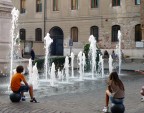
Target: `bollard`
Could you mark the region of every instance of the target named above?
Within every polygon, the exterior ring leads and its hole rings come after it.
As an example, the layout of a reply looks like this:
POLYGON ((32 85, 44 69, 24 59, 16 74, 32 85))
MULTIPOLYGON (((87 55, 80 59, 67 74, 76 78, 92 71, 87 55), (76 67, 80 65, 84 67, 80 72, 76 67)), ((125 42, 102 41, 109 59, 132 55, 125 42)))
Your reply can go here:
POLYGON ((21 99, 21 94, 19 93, 12 93, 8 96, 10 96, 10 100, 13 102, 19 102, 21 99))
POLYGON ((111 109, 111 113, 124 113, 125 110, 125 106, 122 104, 116 104, 112 103, 111 109))

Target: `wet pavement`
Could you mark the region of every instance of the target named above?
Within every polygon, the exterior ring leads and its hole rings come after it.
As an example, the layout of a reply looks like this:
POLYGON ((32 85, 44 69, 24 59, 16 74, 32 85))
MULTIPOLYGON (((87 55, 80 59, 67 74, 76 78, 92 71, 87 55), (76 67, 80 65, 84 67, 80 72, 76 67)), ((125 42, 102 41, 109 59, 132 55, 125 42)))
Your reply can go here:
MULTIPOLYGON (((59 87, 53 88, 46 85, 41 87, 37 90, 34 91, 36 99, 41 103, 30 103, 29 100, 29 96, 27 92, 26 97, 27 97, 25 102, 13 103, 11 102, 9 98, 9 94, 5 91, 3 84, 8 81, 7 77, 0 77, 0 107, 0 113, 102 113, 102 109, 105 104, 105 96, 106 82, 107 78, 103 79, 93 80, 94 81, 89 80, 81 82, 76 82, 73 84, 66 85, 62 85, 59 87)), ((143 84, 144 86, 144 75, 134 71, 135 70, 141 70, 144 68, 143 63, 135 63, 131 62, 133 63, 126 63, 122 65, 126 67, 123 69, 128 71, 122 71, 122 73, 120 77, 124 83, 126 92, 125 101, 124 100, 125 110, 126 108, 125 113, 144 113, 144 102, 141 102, 140 99, 141 98, 140 91, 143 84)))

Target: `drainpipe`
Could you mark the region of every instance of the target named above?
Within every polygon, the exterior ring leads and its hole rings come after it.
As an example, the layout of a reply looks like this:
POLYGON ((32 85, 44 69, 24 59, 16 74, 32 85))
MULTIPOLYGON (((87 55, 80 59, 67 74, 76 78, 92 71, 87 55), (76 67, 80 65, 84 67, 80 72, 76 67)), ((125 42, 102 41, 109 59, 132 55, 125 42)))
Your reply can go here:
POLYGON ((46 1, 48 0, 44 0, 44 18, 43 16, 44 22, 44 31, 43 32, 45 38, 46 32, 46 8, 47 2, 46 1))

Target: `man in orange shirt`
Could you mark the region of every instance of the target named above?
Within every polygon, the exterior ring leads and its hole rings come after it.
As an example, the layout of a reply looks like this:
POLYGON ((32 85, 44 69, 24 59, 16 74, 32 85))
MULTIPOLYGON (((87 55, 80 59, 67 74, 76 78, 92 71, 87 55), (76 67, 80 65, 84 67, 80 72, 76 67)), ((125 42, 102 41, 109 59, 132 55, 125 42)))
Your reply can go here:
POLYGON ((32 85, 28 85, 28 84, 23 74, 20 73, 22 73, 24 69, 23 66, 19 66, 16 68, 16 72, 18 72, 12 76, 11 83, 11 90, 15 93, 21 93, 23 102, 25 100, 24 96, 24 92, 28 92, 28 90, 31 98, 30 102, 37 102, 35 98, 33 96, 33 89, 32 85), (21 84, 21 82, 24 82, 24 84, 21 84))

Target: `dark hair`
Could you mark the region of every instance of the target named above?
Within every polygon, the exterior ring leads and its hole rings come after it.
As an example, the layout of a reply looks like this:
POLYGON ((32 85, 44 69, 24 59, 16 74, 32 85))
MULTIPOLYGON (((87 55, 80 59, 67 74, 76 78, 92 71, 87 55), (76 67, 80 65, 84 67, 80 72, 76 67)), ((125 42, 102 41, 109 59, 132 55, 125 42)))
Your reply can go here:
POLYGON ((20 65, 19 67, 18 65, 16 69, 17 73, 22 73, 24 69, 23 66, 20 65))
POLYGON ((124 87, 124 86, 121 80, 120 80, 118 75, 117 72, 111 72, 111 74, 109 76, 109 80, 113 82, 114 82, 114 84, 119 86, 120 89, 125 90, 124 87))

